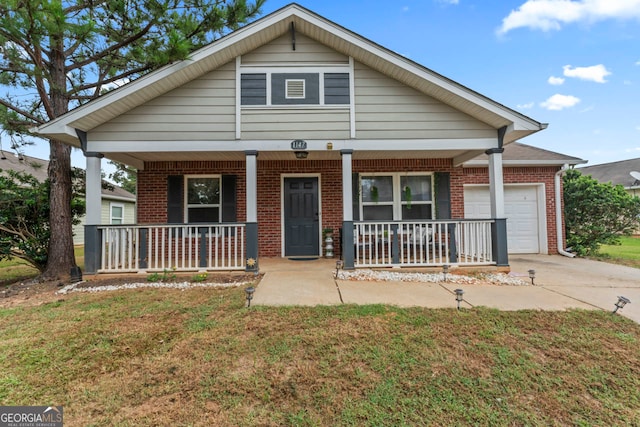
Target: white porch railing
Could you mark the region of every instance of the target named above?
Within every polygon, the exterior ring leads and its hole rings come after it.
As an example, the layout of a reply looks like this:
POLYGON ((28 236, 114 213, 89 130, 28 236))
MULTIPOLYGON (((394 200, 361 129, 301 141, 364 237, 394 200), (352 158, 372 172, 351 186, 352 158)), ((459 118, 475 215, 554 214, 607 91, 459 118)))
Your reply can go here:
POLYGON ((426 266, 457 265, 489 265, 494 264, 492 249, 492 237, 491 228, 494 220, 443 220, 437 221, 403 222, 358 222, 354 223, 355 267, 426 266))
POLYGON ((98 226, 101 239, 101 253, 99 273, 110 273, 171 270, 180 271, 221 270, 241 270, 245 268, 245 224, 199 224, 197 225, 120 225, 98 226))

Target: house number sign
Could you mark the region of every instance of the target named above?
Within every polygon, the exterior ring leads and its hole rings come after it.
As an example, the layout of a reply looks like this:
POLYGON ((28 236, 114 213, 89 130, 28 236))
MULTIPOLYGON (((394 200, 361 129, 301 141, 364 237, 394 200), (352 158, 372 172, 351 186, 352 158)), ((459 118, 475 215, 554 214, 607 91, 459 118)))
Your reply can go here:
POLYGON ((297 139, 291 142, 291 149, 294 150, 303 150, 307 149, 307 142, 303 140, 297 139))

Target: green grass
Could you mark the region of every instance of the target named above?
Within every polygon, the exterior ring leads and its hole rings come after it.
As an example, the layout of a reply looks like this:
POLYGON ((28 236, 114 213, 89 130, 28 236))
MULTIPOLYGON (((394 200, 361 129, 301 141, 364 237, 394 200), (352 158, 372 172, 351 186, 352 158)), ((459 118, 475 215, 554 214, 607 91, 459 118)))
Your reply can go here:
MULTIPOLYGON (((25 261, 16 258, 5 260, 0 260, 0 285, 27 279, 34 278, 38 275, 38 270, 30 265, 25 261)), ((74 252, 78 266, 82 269, 84 269, 84 246, 74 246, 74 252)))
POLYGON ((609 312, 595 311, 544 312, 536 311, 504 312, 489 309, 457 310, 402 309, 380 305, 316 307, 244 308, 244 293, 242 288, 223 290, 139 290, 97 294, 73 294, 41 306, 0 309, 0 405, 37 404, 64 405, 66 426, 116 425, 127 426, 184 425, 252 426, 257 425, 345 426, 412 425, 640 425, 640 325, 609 312))
POLYGON ((605 245, 601 246, 598 256, 598 258, 606 261, 640 268, 640 237, 624 236, 620 238, 621 245, 605 245))

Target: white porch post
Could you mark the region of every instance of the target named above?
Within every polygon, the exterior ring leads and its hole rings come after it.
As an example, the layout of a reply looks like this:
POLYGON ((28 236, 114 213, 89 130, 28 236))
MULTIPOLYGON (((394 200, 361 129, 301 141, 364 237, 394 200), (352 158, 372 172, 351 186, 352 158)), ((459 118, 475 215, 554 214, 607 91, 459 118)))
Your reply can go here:
POLYGON ((492 235, 494 259, 497 266, 509 266, 508 257, 507 236, 505 210, 503 173, 502 154, 504 150, 503 148, 496 148, 485 151, 489 158, 489 171, 490 193, 491 216, 495 222, 492 227, 492 235))
POLYGON ((100 225, 101 219, 101 156, 89 156, 87 153, 86 162, 86 225, 100 225))
POLYGON ((85 272, 91 274, 96 274, 99 267, 102 247, 100 233, 97 227, 101 222, 101 162, 102 154, 85 152, 86 164, 86 196, 85 238, 85 272))
POLYGON ((341 237, 343 265, 344 269, 354 269, 354 245, 353 202, 353 197, 352 158, 353 150, 341 150, 342 160, 342 184, 343 206, 343 220, 341 237))
POLYGON ((245 152, 246 160, 246 249, 248 264, 247 262, 246 271, 258 271, 258 240, 257 197, 257 160, 258 152, 254 150, 245 152), (249 260, 253 260, 253 265, 249 265, 249 260))
POLYGON ((503 170, 502 158, 503 148, 486 150, 486 153, 489 157, 489 172, 490 194, 491 216, 493 218, 505 218, 504 195, 503 170))

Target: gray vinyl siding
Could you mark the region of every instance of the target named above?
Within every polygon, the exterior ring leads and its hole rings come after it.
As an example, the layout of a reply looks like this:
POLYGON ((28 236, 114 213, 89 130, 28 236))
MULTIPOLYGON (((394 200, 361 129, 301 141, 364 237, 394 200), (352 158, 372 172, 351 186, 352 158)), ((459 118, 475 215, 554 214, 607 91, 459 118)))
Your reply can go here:
POLYGON ((131 141, 190 140, 235 139, 235 81, 235 62, 230 62, 222 67, 130 111, 91 131, 91 139, 97 141, 131 141))
POLYGON ((349 60, 348 57, 335 51, 328 47, 317 42, 297 32, 296 37, 295 52, 292 47, 291 35, 289 33, 261 47, 246 55, 242 56, 242 63, 246 65, 263 64, 288 63, 295 63, 300 65, 315 64, 323 64, 327 65, 338 64, 348 64, 349 60))
POLYGON ((349 138, 349 109, 302 109, 294 107, 292 108, 279 108, 251 109, 242 111, 242 139, 248 139, 345 139, 349 138))
POLYGON ((431 139, 448 138, 495 138, 495 129, 433 98, 423 94, 393 79, 387 77, 359 63, 355 63, 355 72, 356 131, 358 139, 414 139, 427 138, 431 139))

